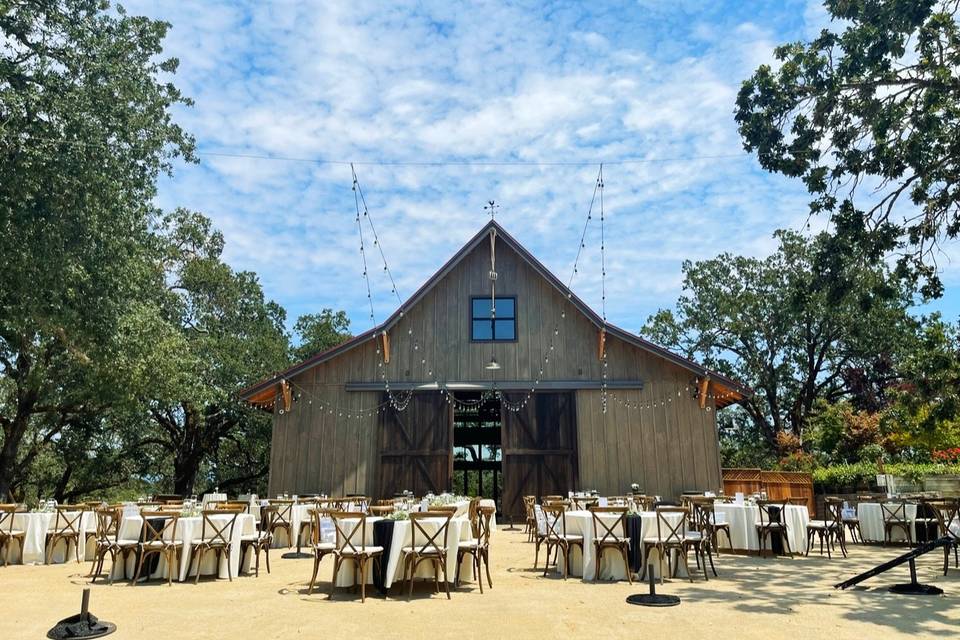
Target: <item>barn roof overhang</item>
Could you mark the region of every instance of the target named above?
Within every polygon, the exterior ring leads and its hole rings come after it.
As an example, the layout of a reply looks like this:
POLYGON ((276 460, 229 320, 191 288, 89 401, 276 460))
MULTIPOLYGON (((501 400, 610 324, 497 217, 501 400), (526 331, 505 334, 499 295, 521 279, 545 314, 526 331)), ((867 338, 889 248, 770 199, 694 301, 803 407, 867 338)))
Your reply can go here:
MULTIPOLYGON (((717 408, 721 408, 738 402, 754 394, 749 387, 709 369, 690 359, 666 349, 635 334, 605 321, 563 283, 518 241, 514 238, 496 221, 491 220, 455 254, 383 323, 356 336, 332 348, 319 353, 240 391, 240 398, 255 406, 271 408, 279 391, 278 387, 283 380, 293 377, 377 337, 381 332, 388 331, 400 321, 406 311, 414 306, 445 276, 450 272, 481 243, 487 241, 491 232, 495 231, 498 238, 512 249, 540 275, 560 292, 599 329, 604 329, 607 334, 660 357, 690 371, 699 378, 709 378, 717 408)), ((400 388, 391 382, 391 388, 400 388)))

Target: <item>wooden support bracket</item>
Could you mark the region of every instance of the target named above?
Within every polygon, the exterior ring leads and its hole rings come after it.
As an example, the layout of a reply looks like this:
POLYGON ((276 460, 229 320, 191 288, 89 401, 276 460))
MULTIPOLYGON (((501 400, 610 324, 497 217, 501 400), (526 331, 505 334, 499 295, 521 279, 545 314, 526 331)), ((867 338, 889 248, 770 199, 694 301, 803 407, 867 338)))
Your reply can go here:
POLYGON ((700 381, 698 397, 699 401, 699 406, 702 410, 706 407, 706 403, 707 397, 710 381, 709 377, 705 377, 700 381))
POLYGON ((285 412, 289 412, 291 408, 292 402, 292 396, 290 384, 286 380, 282 380, 280 384, 281 388, 281 392, 283 400, 283 407, 285 412))
POLYGON ((390 341, 389 336, 386 331, 380 333, 381 339, 381 345, 383 357, 383 362, 388 365, 390 361, 390 341))

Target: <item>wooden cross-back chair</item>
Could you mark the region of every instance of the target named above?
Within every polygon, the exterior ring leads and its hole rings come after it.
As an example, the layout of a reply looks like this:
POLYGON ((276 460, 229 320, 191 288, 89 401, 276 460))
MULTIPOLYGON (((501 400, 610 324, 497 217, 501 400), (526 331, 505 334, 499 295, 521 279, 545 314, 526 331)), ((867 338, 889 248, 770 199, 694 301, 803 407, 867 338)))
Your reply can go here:
POLYGON ((272 514, 276 507, 266 506, 260 508, 260 519, 255 532, 241 535, 240 541, 241 549, 241 560, 246 557, 246 553, 251 550, 254 554, 255 570, 255 576, 259 577, 260 555, 261 551, 265 554, 267 574, 270 573, 269 553, 273 539, 269 526, 272 518, 272 514))
POLYGON ((22 557, 26 531, 14 528, 14 517, 17 512, 22 510, 21 506, 14 504, 2 504, 0 507, 0 552, 2 552, 5 567, 9 564, 11 550, 14 543, 18 544, 20 552, 22 557))
POLYGON ((716 512, 714 503, 712 501, 698 501, 693 504, 693 527, 704 536, 709 543, 713 552, 716 552, 719 558, 720 553, 718 543, 718 533, 723 532, 727 538, 729 546, 732 548, 731 528, 729 523, 725 522, 719 523, 716 520, 716 512))
POLYGON ((884 501, 880 503, 881 512, 884 525, 884 546, 892 541, 892 530, 899 529, 903 531, 907 540, 908 546, 913 546, 912 524, 909 520, 907 513, 907 501, 901 500, 896 502, 884 501))
POLYGON ((167 577, 168 585, 172 584, 173 576, 177 569, 177 561, 182 550, 183 542, 176 538, 177 526, 179 518, 179 513, 156 510, 158 511, 142 511, 141 516, 143 520, 140 539, 138 543, 138 558, 136 571, 130 584, 136 584, 139 579, 146 559, 152 555, 160 555, 167 565, 167 577))
POLYGON ((366 571, 369 561, 373 561, 375 570, 379 567, 384 547, 366 544, 367 520, 366 514, 353 512, 336 511, 329 514, 335 526, 336 544, 336 550, 334 570, 331 588, 331 598, 336 585, 337 576, 343 561, 351 562, 354 570, 354 584, 358 571, 360 576, 359 582, 361 594, 361 601, 365 603, 366 571), (355 522, 351 528, 348 523, 355 522))
POLYGON ((483 580, 481 574, 481 566, 485 565, 488 585, 492 588, 492 582, 489 569, 489 543, 491 528, 491 519, 495 512, 495 507, 478 507, 473 519, 470 519, 473 539, 466 541, 462 541, 458 543, 457 561, 454 582, 455 586, 459 586, 460 580, 460 567, 464 557, 470 554, 481 595, 483 592, 483 580))
POLYGON ((417 568, 421 563, 427 561, 431 563, 434 575, 435 591, 440 591, 437 583, 442 572, 445 591, 448 599, 450 598, 449 584, 447 580, 446 559, 448 548, 448 538, 450 521, 454 514, 447 510, 433 510, 424 512, 410 514, 411 532, 411 545, 402 549, 404 577, 408 580, 408 597, 412 596, 413 584, 417 568), (433 533, 428 532, 424 525, 426 520, 442 520, 433 533), (422 536, 423 544, 418 544, 417 539, 422 536))
POLYGON ((534 504, 533 510, 535 523, 533 532, 535 547, 535 557, 534 570, 538 565, 539 554, 541 546, 546 540, 547 536, 547 532, 546 517, 542 506, 538 504, 534 504))
POLYGON ((564 562, 563 576, 566 581, 569 574, 570 554, 572 548, 580 547, 582 557, 584 544, 583 536, 575 534, 568 534, 566 530, 566 507, 560 504, 542 507, 545 519, 546 535, 544 539, 547 545, 546 552, 546 560, 544 574, 546 576, 550 566, 550 554, 552 550, 555 555, 555 562, 559 562, 559 553, 563 552, 564 562))
MULTIPOLYGON (((657 532, 656 537, 649 536, 643 539, 643 556, 645 560, 640 579, 645 579, 651 550, 657 550, 661 561, 665 556, 668 561, 668 571, 670 567, 670 554, 676 550, 683 559, 689 579, 692 583, 687 556, 688 546, 685 541, 690 511, 684 507, 660 506, 656 509, 656 522, 657 532), (669 515, 677 515, 677 523, 670 523, 669 515)), ((675 576, 678 565, 678 561, 670 574, 675 576)), ((663 571, 660 571, 660 582, 663 583, 663 571)))
POLYGON ((944 547, 944 576, 946 576, 949 568, 949 559, 951 548, 954 555, 955 567, 960 567, 960 554, 957 549, 960 545, 960 498, 943 499, 933 504, 938 521, 938 533, 940 537, 947 537, 951 539, 951 544, 944 547))
POLYGON ((65 562, 69 555, 70 542, 74 543, 76 560, 79 564, 79 550, 81 542, 81 535, 80 528, 83 515, 88 508, 84 505, 65 505, 56 506, 53 530, 46 533, 45 556, 45 564, 49 564, 52 560, 52 554, 58 543, 63 542, 65 545, 64 558, 65 562))
POLYGON ((619 551, 624 563, 625 572, 629 583, 632 584, 632 578, 628 555, 630 546, 630 541, 626 529, 626 520, 627 508, 623 506, 613 506, 603 507, 595 506, 590 509, 593 523, 595 563, 595 581, 600 579, 600 566, 604 550, 609 548, 619 551), (604 513, 617 516, 614 522, 608 525, 607 521, 601 517, 604 513))
POLYGON ((111 572, 109 576, 109 583, 113 584, 113 575, 119 556, 120 562, 125 566, 128 553, 137 551, 138 540, 121 540, 119 536, 122 522, 122 509, 114 507, 104 507, 95 510, 96 522, 96 548, 91 567, 91 584, 102 572, 105 559, 109 553, 111 560, 111 572))
POLYGON ((809 555, 815 536, 819 538, 821 557, 823 554, 825 542, 828 558, 832 558, 830 549, 838 543, 844 557, 846 557, 845 532, 842 514, 842 499, 834 497, 826 497, 824 503, 826 516, 824 520, 810 520, 806 526, 807 546, 805 556, 809 555))
MULTIPOLYGON (((311 545, 314 555, 314 561, 313 570, 308 591, 308 595, 312 594, 322 559, 328 555, 336 555, 337 551, 337 542, 323 541, 324 524, 331 521, 332 510, 316 508, 310 510, 311 525, 311 545)), ((334 535, 336 539, 335 526, 334 528, 334 535)), ((371 510, 377 507, 370 507, 371 510)))
POLYGON ((392 504, 390 505, 375 505, 369 506, 367 511, 368 515, 373 516, 377 516, 384 517, 389 515, 395 512, 395 508, 392 504))
POLYGON ((767 538, 771 538, 771 550, 773 534, 779 534, 784 548, 788 555, 792 553, 789 542, 789 528, 786 522, 787 508, 789 502, 785 500, 767 500, 765 501, 757 501, 758 513, 758 520, 755 524, 759 540, 759 553, 762 557, 765 551, 767 538))
POLYGON ((524 495, 522 498, 524 506, 526 519, 525 530, 528 542, 533 542, 536 528, 536 517, 534 511, 534 506, 536 503, 536 498, 532 495, 524 495))
POLYGON ((272 520, 268 524, 270 536, 276 536, 277 530, 282 530, 285 532, 289 548, 294 544, 292 519, 293 515, 294 500, 271 500, 270 505, 276 508, 270 511, 272 520))
POLYGON ((195 584, 199 582, 203 557, 209 552, 213 552, 215 556, 215 568, 214 578, 218 576, 221 557, 225 558, 227 565, 228 578, 232 583, 232 569, 230 561, 230 554, 232 546, 234 529, 239 515, 243 513, 241 509, 208 509, 202 511, 201 539, 191 542, 192 555, 196 562, 195 584))

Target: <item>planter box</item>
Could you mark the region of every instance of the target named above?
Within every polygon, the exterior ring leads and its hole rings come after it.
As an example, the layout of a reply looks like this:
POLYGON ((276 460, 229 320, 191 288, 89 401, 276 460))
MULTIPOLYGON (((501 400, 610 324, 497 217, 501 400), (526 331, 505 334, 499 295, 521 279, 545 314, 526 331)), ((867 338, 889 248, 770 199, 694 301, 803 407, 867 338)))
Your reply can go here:
POLYGON ((945 497, 960 497, 960 475, 942 475, 940 476, 928 476, 923 480, 924 491, 934 491, 938 492, 945 497))

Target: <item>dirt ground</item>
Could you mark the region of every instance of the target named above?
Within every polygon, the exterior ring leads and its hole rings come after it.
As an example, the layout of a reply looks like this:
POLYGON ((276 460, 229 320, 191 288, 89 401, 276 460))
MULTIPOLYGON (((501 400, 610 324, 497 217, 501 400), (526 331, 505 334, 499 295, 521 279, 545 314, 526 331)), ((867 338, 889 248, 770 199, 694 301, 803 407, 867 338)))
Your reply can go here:
MULTIPOLYGON (((643 585, 625 583, 585 583, 578 579, 563 580, 532 569, 534 547, 523 534, 499 530, 492 540, 492 588, 480 595, 475 583, 464 583, 449 602, 425 583, 418 585, 410 602, 395 584, 387 600, 376 594, 361 605, 359 594, 340 589, 331 601, 328 597, 332 560, 323 560, 321 592, 305 595, 312 561, 279 558, 284 549, 271 552, 272 573, 227 580, 202 580, 200 584, 94 584, 90 611, 119 625, 114 638, 154 638, 173 639, 330 637, 341 638, 430 638, 572 637, 609 638, 776 638, 855 638, 960 638, 960 569, 951 569, 947 577, 941 576, 942 555, 935 551, 917 565, 921 581, 944 588, 944 597, 897 596, 886 592, 886 587, 909 577, 905 566, 845 592, 835 591, 831 585, 896 555, 903 549, 851 546, 850 558, 765 558, 723 555, 716 564, 721 577, 708 581, 667 580, 661 591, 682 597, 682 605, 662 610, 626 605, 625 596, 645 590, 643 585)), ((48 566, 13 566, 0 569, 0 639, 40 639, 57 620, 77 612, 89 564, 68 563, 48 566)))

